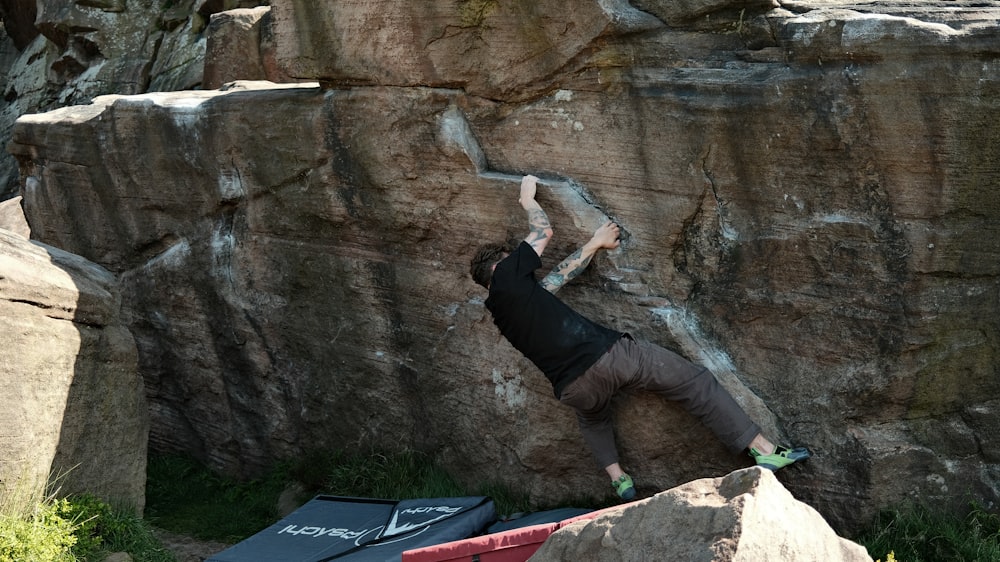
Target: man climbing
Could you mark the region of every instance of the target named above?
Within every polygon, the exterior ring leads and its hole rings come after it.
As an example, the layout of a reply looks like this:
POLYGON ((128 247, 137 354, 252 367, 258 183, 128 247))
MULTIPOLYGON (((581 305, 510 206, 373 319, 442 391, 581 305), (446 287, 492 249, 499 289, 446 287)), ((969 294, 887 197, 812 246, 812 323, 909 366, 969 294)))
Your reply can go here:
POLYGON ((618 495, 626 501, 635 497, 633 479, 620 468, 611 417, 611 400, 618 391, 644 389, 678 402, 708 427, 733 452, 748 450, 759 466, 774 471, 811 456, 807 449, 778 447, 762 435, 760 427, 754 423, 708 370, 693 364, 673 352, 595 323, 566 306, 554 293, 585 269, 598 251, 618 248, 620 228, 611 221, 599 227, 588 242, 560 263, 539 282, 534 273, 541 265, 540 258, 553 234, 548 217, 536 200, 537 178, 529 175, 522 178, 519 201, 528 214, 529 234, 512 252, 503 243, 481 246, 471 261, 470 273, 475 281, 490 291, 485 303, 502 335, 541 370, 551 383, 557 400, 575 410, 582 435, 598 463, 607 472, 618 495))

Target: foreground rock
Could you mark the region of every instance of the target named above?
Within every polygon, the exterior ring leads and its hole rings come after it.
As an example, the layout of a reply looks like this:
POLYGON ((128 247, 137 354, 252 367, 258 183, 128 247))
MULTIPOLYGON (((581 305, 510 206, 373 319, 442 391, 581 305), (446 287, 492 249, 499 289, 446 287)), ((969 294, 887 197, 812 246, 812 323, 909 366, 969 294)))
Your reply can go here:
POLYGON ((557 562, 575 560, 627 561, 680 560, 695 562, 751 562, 785 560, 820 560, 824 562, 868 562, 872 560, 864 547, 838 536, 817 511, 794 498, 770 472, 755 467, 731 473, 723 478, 697 480, 592 519, 588 519, 563 527, 551 536, 531 558, 530 562, 557 562))
POLYGON ((30 238, 30 229, 27 224, 21 205, 21 197, 14 198, 0 202, 0 228, 12 233, 26 238, 30 238))
MULTIPOLYGON (((498 336, 482 304, 485 294, 466 277, 468 255, 486 238, 524 235, 524 217, 516 202, 517 175, 530 171, 548 180, 540 196, 557 229, 546 266, 571 253, 606 217, 618 220, 627 234, 621 251, 603 255, 564 297, 594 319, 673 348, 711 367, 770 433, 811 446, 817 454, 801 469, 781 474, 788 487, 840 530, 913 495, 944 505, 1000 501, 999 376, 1000 247, 996 119, 1000 100, 996 8, 877 11, 881 3, 822 7, 703 1, 685 16, 674 3, 648 1, 642 8, 665 23, 614 15, 635 11, 623 2, 585 2, 558 27, 553 16, 565 3, 542 2, 526 14, 490 2, 463 28, 459 3, 444 0, 401 13, 392 2, 274 2, 275 59, 295 78, 313 77, 334 88, 238 83, 225 90, 115 97, 19 120, 10 149, 20 159, 24 204, 34 237, 94 260, 118 275, 152 405, 154 449, 189 452, 224 470, 251 476, 272 462, 318 448, 414 448, 430 452, 469 482, 496 480, 527 489, 538 500, 611 491, 579 439, 572 414, 557 407, 543 378, 498 336), (329 30, 362 29, 362 23, 380 31, 342 49, 329 30), (540 40, 550 35, 565 39, 566 53, 540 40), (472 72, 479 63, 499 65, 489 77, 472 72), (443 43, 421 43, 440 30, 443 43)), ((686 413, 648 397, 622 399, 619 422, 624 463, 647 494, 693 479, 741 468, 750 460, 729 455, 686 413)))
POLYGON ((11 493, 45 483, 51 474, 60 493, 89 492, 121 506, 134 507, 140 514, 144 505, 148 416, 142 381, 136 370, 137 355, 134 340, 119 316, 120 299, 115 278, 101 267, 76 256, 0 230, 0 334, 5 348, 0 361, 0 483, 0 492, 11 493))

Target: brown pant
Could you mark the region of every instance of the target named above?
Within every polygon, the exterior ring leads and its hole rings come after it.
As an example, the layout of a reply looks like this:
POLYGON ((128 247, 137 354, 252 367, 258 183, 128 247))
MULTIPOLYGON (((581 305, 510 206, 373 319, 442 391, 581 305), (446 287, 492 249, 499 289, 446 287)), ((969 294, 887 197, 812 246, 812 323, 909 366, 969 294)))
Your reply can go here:
POLYGON ((760 431, 760 427, 754 423, 708 369, 693 364, 675 353, 651 343, 637 341, 626 334, 597 362, 563 391, 559 401, 575 409, 583 437, 602 469, 619 461, 613 430, 611 411, 612 397, 620 390, 648 390, 678 403, 716 434, 723 444, 735 453, 743 451, 760 431))

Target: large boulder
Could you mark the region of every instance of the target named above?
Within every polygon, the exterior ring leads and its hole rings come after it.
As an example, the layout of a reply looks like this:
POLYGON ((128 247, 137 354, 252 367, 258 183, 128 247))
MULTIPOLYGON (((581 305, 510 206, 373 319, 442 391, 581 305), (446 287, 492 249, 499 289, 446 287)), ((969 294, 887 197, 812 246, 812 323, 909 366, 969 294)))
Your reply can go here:
POLYGON ((774 560, 821 560, 825 562, 872 562, 864 546, 839 537, 816 510, 796 500, 778 481, 771 472, 758 468, 749 468, 718 478, 697 480, 619 509, 606 511, 592 519, 584 519, 561 528, 548 538, 531 558, 531 562, 557 562, 571 560, 600 560, 604 562, 662 560, 683 560, 693 562, 754 562, 774 560))
POLYGON ((0 229, 0 330, 5 346, 0 367, 0 493, 24 493, 50 481, 60 493, 88 492, 141 513, 144 505, 147 439, 149 419, 142 380, 138 374, 135 342, 119 315, 120 299, 115 278, 108 271, 82 258, 0 229))
MULTIPOLYGON (((345 447, 348 443, 439 450, 448 464, 477 479, 493 479, 496 466, 529 466, 518 482, 541 496, 572 493, 573 488, 605 486, 591 466, 570 413, 555 406, 547 383, 497 335, 482 304, 485 295, 467 278, 468 258, 484 236, 506 237, 525 229, 515 196, 519 177, 479 169, 467 154, 476 150, 459 106, 488 114, 494 107, 458 94, 427 89, 387 89, 329 92, 310 86, 240 83, 229 90, 98 97, 94 103, 21 118, 12 148, 25 163, 25 204, 34 236, 94 257, 119 275, 153 405, 152 447, 160 451, 191 451, 222 468, 251 476, 269 463, 317 447, 345 447), (64 206, 70 176, 77 192, 96 195, 64 206), (552 438, 566 443, 563 456, 553 456, 552 438), (58 137, 74 139, 67 144, 44 141, 58 137), (262 126, 260 116, 281 115, 262 126), (481 440, 504 445, 480 449, 481 440)), ((648 419, 625 446, 634 447, 651 435, 696 436, 706 442, 686 465, 650 467, 659 479, 684 481, 710 465, 729 472, 748 460, 729 456, 683 414, 656 401, 632 405, 632 420, 651 407, 666 421, 648 419)), ((694 331, 679 307, 673 320, 663 298, 642 296, 637 307, 621 292, 623 309, 613 311, 619 324, 677 347, 688 344, 694 331)), ((552 245, 555 253, 569 254, 605 217, 572 186, 555 183, 544 199, 565 234, 552 245)), ((726 382, 774 433, 778 431, 766 406, 743 381, 731 375, 726 382)), ((607 302, 596 276, 582 283, 575 303, 596 315, 607 302)), ((617 288, 621 270, 611 264, 595 265, 617 288)))
MULTIPOLYGON (((947 505, 998 501, 1000 395, 997 311, 1000 306, 1000 201, 996 194, 1000 66, 996 66, 998 9, 879 11, 879 2, 848 10, 794 3, 775 10, 762 3, 689 2, 698 17, 686 17, 666 3, 648 3, 659 25, 620 2, 585 2, 559 19, 552 15, 563 2, 537 2, 523 12, 481 1, 479 27, 458 24, 474 3, 439 2, 404 11, 397 2, 306 3, 273 2, 277 59, 292 77, 315 77, 328 87, 235 82, 224 90, 102 97, 92 103, 19 119, 10 148, 21 162, 23 201, 33 236, 91 259, 117 274, 152 403, 151 445, 158 451, 188 451, 231 473, 253 475, 273 461, 323 447, 415 448, 430 452, 468 481, 500 480, 527 489, 537 500, 611 491, 578 436, 572 413, 554 403, 544 378, 499 337, 467 272, 469 255, 482 240, 524 235, 525 220, 516 200, 518 176, 529 171, 546 179, 540 197, 557 229, 545 266, 572 252, 603 219, 614 218, 625 228, 623 248, 600 257, 563 295, 567 301, 601 322, 676 349, 711 368, 772 436, 813 447, 816 457, 781 476, 790 490, 843 530, 912 495, 947 505), (522 42, 525 36, 565 38, 558 48, 522 42), (361 28, 378 35, 351 43, 361 28), (438 51, 435 35, 454 43, 438 51)), ((673 405, 637 395, 620 400, 618 422, 624 463, 646 494, 747 465, 749 458, 729 455, 696 421, 673 405)))
POLYGON ((207 89, 219 88, 228 82, 239 80, 268 80, 274 82, 295 82, 280 69, 276 60, 271 18, 271 11, 269 7, 227 10, 213 15, 206 30, 207 42, 202 86, 207 89))

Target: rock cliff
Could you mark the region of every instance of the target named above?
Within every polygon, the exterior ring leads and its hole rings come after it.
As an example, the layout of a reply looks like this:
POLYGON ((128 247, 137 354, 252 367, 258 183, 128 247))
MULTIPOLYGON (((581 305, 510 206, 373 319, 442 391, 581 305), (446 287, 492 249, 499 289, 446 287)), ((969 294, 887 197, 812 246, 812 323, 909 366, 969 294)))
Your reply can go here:
POLYGON ((138 374, 135 342, 119 315, 120 297, 114 275, 81 257, 29 240, 0 227, 0 332, 5 347, 0 367, 0 493, 5 499, 37 491, 35 486, 44 486, 52 475, 61 493, 89 492, 121 506, 134 508, 141 514, 144 505, 146 457, 149 418, 142 380, 138 374))
MULTIPOLYGON (((241 77, 220 46, 217 84, 239 77, 317 81, 311 84, 235 83, 213 90, 98 97, 92 103, 19 118, 9 147, 20 163, 21 191, 34 237, 97 262, 120 276, 125 311, 151 401, 151 448, 189 451, 230 472, 250 475, 270 462, 321 447, 414 447, 427 450, 468 481, 497 480, 527 488, 537 500, 611 491, 579 439, 571 413, 557 406, 544 379, 499 337, 482 305, 485 294, 467 278, 469 254, 483 240, 523 235, 525 220, 515 200, 518 175, 531 172, 546 179, 539 197, 557 231, 546 266, 574 250, 605 217, 619 221, 626 234, 622 248, 602 257, 564 293, 567 301, 600 322, 674 348, 709 366, 756 418, 781 439, 813 447, 815 459, 781 476, 788 488, 843 530, 910 496, 953 504, 998 500, 998 365, 1000 128, 999 7, 991 4, 863 2, 587 1, 568 11, 562 2, 317 2, 274 0, 265 29, 243 24, 262 38, 254 59, 241 77)), ((645 494, 745 466, 677 407, 639 395, 620 401, 618 426, 624 462, 645 494)))

